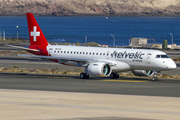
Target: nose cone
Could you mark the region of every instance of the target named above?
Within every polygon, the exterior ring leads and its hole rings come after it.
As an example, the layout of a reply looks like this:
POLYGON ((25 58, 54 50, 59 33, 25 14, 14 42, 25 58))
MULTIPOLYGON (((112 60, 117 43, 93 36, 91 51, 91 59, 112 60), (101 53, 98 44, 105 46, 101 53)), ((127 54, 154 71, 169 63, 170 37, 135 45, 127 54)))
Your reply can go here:
POLYGON ((167 67, 167 69, 176 69, 176 67, 177 67, 175 62, 173 60, 170 62, 169 63, 167 67))

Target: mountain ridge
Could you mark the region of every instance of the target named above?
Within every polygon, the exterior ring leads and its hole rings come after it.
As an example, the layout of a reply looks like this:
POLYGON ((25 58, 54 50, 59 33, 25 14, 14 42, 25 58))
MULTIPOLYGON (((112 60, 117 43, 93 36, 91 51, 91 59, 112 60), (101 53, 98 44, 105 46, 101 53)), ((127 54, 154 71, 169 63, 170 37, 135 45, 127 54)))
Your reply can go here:
POLYGON ((83 15, 87 16, 89 15, 94 16, 98 15, 107 16, 156 16, 180 16, 180 0, 0 0, 0 15, 3 16, 24 16, 26 12, 30 12, 37 16, 78 16, 83 15))

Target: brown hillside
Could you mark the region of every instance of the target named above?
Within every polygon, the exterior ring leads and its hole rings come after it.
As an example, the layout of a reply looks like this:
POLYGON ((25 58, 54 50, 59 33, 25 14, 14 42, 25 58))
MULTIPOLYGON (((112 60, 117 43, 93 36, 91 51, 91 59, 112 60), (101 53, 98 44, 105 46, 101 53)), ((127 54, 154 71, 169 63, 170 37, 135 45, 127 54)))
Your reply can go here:
POLYGON ((26 12, 30 12, 36 15, 50 16, 54 16, 75 15, 111 15, 132 16, 180 16, 180 0, 0 0, 0 15, 22 15, 24 16, 26 12))

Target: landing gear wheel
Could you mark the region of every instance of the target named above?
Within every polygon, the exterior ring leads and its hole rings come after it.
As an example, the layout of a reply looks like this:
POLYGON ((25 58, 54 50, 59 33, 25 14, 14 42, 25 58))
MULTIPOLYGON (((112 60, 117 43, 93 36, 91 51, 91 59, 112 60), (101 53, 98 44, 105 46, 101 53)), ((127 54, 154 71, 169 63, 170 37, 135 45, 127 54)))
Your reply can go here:
POLYGON ((89 74, 83 73, 80 74, 80 79, 88 79, 89 78, 89 74))
POLYGON ((85 74, 85 79, 89 79, 89 74, 85 74))
POLYGON ((112 72, 110 75, 110 78, 113 79, 118 79, 119 78, 119 74, 116 72, 117 73, 112 72))
POLYGON ((158 81, 157 74, 154 74, 153 78, 151 79, 154 81, 158 81))
POLYGON ((159 73, 157 71, 153 70, 154 74, 152 80, 153 81, 158 81, 157 73, 159 73))
POLYGON ((119 73, 116 72, 115 74, 115 78, 118 79, 119 77, 119 73))
POLYGON ((81 73, 80 75, 80 79, 84 79, 85 77, 85 73, 81 73))
POLYGON ((154 81, 158 81, 158 78, 157 77, 153 77, 152 80, 154 81))
POLYGON ((115 74, 113 72, 110 74, 110 78, 113 79, 114 79, 115 74))

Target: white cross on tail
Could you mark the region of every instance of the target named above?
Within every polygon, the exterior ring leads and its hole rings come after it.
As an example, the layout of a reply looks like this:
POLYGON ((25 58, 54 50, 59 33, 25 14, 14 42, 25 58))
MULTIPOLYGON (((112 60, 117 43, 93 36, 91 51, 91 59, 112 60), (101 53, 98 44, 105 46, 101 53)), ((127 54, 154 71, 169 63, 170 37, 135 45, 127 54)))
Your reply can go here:
POLYGON ((36 32, 37 28, 35 25, 33 28, 33 32, 31 32, 31 36, 33 36, 33 41, 36 41, 36 36, 40 36, 40 32, 36 32))

